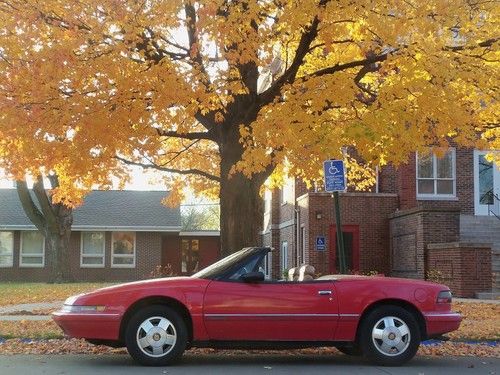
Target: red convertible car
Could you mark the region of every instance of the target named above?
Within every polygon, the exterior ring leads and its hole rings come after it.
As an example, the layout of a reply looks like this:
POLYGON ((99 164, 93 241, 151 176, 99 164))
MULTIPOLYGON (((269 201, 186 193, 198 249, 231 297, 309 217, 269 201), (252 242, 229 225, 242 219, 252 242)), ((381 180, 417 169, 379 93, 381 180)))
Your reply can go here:
POLYGON ((400 365, 414 357, 421 341, 455 330, 459 327, 461 315, 451 312, 451 292, 446 286, 417 280, 362 276, 330 275, 306 281, 266 280, 263 272, 265 259, 271 248, 253 247, 236 252, 190 277, 165 278, 123 284, 68 298, 61 310, 53 314, 53 318, 69 337, 86 338, 91 343, 126 347, 132 357, 143 365, 166 365, 181 357, 184 351, 192 347, 245 348, 296 348, 318 346, 332 346, 349 355, 363 355, 379 365, 400 365))

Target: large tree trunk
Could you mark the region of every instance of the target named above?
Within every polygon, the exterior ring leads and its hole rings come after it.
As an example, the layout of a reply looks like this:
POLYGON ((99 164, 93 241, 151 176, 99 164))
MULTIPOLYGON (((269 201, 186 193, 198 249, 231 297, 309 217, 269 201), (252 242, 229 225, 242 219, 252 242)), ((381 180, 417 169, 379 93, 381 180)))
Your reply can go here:
POLYGON ((225 128, 224 141, 218 144, 221 158, 220 173, 220 202, 221 256, 226 256, 239 250, 244 247, 260 245, 260 233, 262 229, 263 217, 263 200, 259 194, 261 186, 269 175, 270 171, 256 174, 249 178, 240 173, 231 173, 233 166, 242 159, 243 147, 239 141, 240 134, 237 126, 225 128))
POLYGON ((71 276, 69 260, 69 240, 71 232, 70 230, 63 230, 63 233, 57 233, 51 232, 46 235, 47 249, 49 255, 51 270, 49 282, 59 283, 73 281, 71 276))
POLYGON ((262 183, 260 178, 253 179, 249 179, 239 173, 227 179, 221 179, 220 189, 221 225, 221 255, 226 256, 244 247, 251 246, 258 246, 260 243, 260 231, 262 230, 263 214, 263 201, 259 194, 259 190, 262 183))
MULTIPOLYGON (((28 217, 44 237, 46 242, 46 257, 50 266, 50 274, 49 281, 58 283, 72 280, 70 269, 69 256, 69 244, 73 220, 72 209, 60 203, 54 204, 48 195, 44 187, 42 178, 40 176, 33 186, 34 198, 35 196, 39 205, 36 205, 25 181, 18 181, 16 186, 23 209, 28 217)), ((59 184, 56 176, 49 176, 53 188, 59 184)))
POLYGON ((51 227, 47 228, 47 233, 46 237, 50 254, 51 266, 51 282, 59 283, 64 282, 74 281, 71 275, 69 257, 69 245, 73 220, 72 209, 60 204, 53 205, 57 220, 51 227))

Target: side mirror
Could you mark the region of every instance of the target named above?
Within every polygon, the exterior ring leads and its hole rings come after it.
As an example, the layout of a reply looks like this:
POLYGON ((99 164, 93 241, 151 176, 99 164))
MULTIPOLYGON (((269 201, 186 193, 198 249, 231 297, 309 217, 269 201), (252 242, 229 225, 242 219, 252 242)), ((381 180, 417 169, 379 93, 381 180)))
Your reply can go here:
POLYGON ((252 283, 260 282, 265 280, 265 276, 264 273, 260 272, 249 272, 243 275, 239 278, 245 282, 252 283))

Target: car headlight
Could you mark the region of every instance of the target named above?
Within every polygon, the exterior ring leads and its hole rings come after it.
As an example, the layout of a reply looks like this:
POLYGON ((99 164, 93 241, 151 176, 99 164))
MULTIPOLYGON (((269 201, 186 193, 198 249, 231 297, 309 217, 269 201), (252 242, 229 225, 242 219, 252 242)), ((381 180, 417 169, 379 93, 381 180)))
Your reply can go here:
POLYGON ((105 306, 96 306, 76 305, 64 304, 62 308, 63 313, 64 312, 73 313, 82 313, 97 312, 101 312, 105 310, 105 306))
POLYGON ((83 296, 85 294, 78 294, 80 295, 75 295, 70 297, 65 300, 64 305, 73 305, 79 297, 83 296))

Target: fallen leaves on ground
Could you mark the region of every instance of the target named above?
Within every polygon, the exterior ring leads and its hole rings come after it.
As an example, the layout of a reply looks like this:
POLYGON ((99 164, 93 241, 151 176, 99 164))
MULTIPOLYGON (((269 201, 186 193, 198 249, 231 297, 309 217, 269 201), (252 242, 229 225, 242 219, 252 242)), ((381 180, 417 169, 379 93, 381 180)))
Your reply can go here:
POLYGON ((465 356, 488 357, 493 357, 497 358, 500 357, 500 345, 473 344, 458 342, 445 342, 434 345, 422 345, 420 346, 417 354, 422 355, 445 356, 465 356))
POLYGON ((486 340, 500 340, 500 304, 468 302, 455 302, 453 305, 453 310, 462 314, 463 318, 460 327, 457 331, 452 332, 446 335, 453 340, 486 340))
POLYGON ((112 285, 109 283, 69 283, 59 284, 37 283, 13 283, 5 282, 0 284, 0 306, 30 303, 47 302, 53 302, 65 300, 68 297, 73 295, 91 291, 102 287, 112 285))
POLYGON ((62 331, 53 320, 41 321, 21 320, 19 321, 0 321, 0 338, 28 338, 37 339, 58 338, 62 338, 64 335, 62 331))

